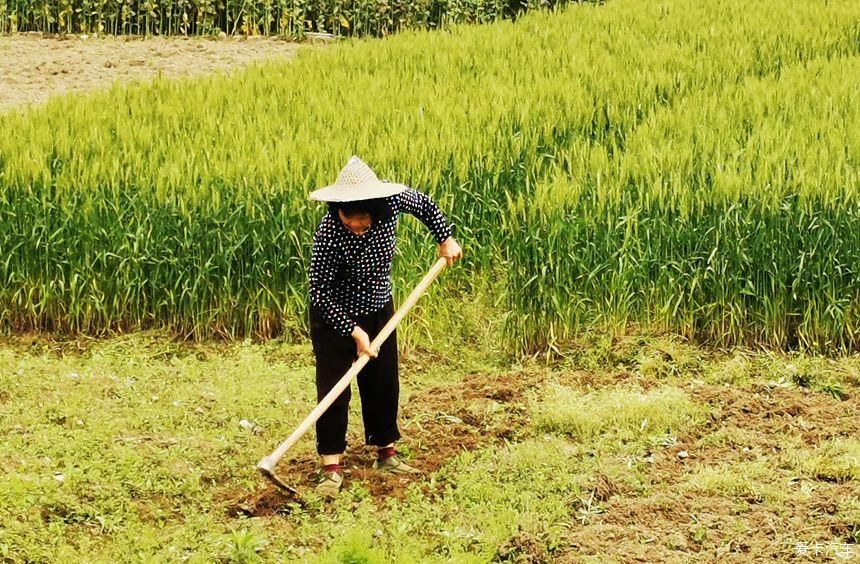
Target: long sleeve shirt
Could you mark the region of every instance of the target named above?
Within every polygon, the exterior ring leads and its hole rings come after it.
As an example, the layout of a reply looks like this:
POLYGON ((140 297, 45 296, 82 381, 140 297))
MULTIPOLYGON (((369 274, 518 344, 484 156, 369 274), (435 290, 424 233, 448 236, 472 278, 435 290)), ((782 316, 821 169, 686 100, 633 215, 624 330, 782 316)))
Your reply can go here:
POLYGON ((373 222, 369 230, 361 235, 354 234, 347 228, 336 214, 328 213, 323 217, 314 235, 310 271, 310 303, 320 310, 325 321, 341 335, 349 336, 356 326, 355 316, 371 313, 383 307, 392 296, 390 273, 396 242, 395 235, 400 212, 406 212, 421 220, 440 244, 451 236, 453 228, 430 197, 416 190, 410 188, 389 198, 392 215, 386 219, 373 222))

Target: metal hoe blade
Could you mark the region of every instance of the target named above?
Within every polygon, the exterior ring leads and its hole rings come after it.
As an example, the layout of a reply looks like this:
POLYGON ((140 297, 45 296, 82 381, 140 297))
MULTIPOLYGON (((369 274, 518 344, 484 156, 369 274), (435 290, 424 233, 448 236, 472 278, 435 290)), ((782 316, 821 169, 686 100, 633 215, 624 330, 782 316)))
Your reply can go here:
POLYGON ((258 465, 259 472, 272 483, 282 490, 288 493, 300 501, 301 497, 300 493, 294 488, 285 483, 274 471, 258 465))

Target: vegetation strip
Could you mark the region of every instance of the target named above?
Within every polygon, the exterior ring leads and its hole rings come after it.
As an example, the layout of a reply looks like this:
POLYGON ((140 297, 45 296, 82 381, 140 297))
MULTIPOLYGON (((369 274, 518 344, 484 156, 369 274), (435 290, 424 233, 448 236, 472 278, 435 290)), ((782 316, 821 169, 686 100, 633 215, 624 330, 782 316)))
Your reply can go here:
POLYGON ((341 36, 383 36, 407 29, 436 29, 462 23, 487 23, 506 18, 515 18, 528 11, 565 5, 570 0, 493 0, 482 2, 463 0, 448 0, 441 2, 435 0, 397 1, 370 0, 325 2, 318 0, 283 0, 250 2, 234 0, 167 0, 163 2, 131 0, 119 4, 101 0, 65 0, 55 3, 38 0, 0 0, 0 34, 19 32, 68 33, 155 36, 201 36, 217 34, 252 36, 284 36, 302 38, 309 34, 341 36))

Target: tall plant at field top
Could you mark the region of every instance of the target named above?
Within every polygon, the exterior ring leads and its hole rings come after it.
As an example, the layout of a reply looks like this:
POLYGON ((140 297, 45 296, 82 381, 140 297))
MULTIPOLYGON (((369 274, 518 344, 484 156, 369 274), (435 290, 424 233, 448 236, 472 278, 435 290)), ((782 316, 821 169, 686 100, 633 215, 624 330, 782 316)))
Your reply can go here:
POLYGON ((247 35, 286 35, 299 38, 308 32, 327 32, 342 36, 370 35, 383 36, 404 29, 436 28, 459 23, 484 23, 504 18, 514 18, 526 11, 565 4, 568 0, 419 0, 415 1, 395 0, 265 0, 253 2, 242 0, 99 0, 0 0, 0 33, 35 31, 54 33, 94 33, 156 35, 204 35, 218 32, 247 35))
MULTIPOLYGON (((291 63, 252 69, 240 75, 138 86, 83 98, 57 99, 38 111, 0 117, 0 251, 0 321, 6 327, 88 331, 163 325, 194 334, 303 331, 310 238, 322 210, 306 200, 307 190, 329 181, 350 154, 358 153, 382 173, 429 192, 451 213, 470 260, 448 278, 467 296, 503 289, 499 305, 509 313, 508 336, 519 350, 536 350, 592 324, 647 323, 718 342, 855 349, 860 345, 860 209, 857 164, 860 159, 860 96, 856 80, 860 47, 860 5, 850 0, 830 2, 826 8, 728 0, 706 3, 679 0, 656 4, 620 0, 601 7, 572 6, 559 15, 541 14, 478 28, 455 28, 451 34, 408 33, 383 42, 365 41, 302 54, 291 63)), ((414 222, 404 221, 404 248, 396 263, 396 284, 404 289, 426 268, 429 242, 414 222)), ((417 318, 426 321, 444 313, 426 309, 417 318)))

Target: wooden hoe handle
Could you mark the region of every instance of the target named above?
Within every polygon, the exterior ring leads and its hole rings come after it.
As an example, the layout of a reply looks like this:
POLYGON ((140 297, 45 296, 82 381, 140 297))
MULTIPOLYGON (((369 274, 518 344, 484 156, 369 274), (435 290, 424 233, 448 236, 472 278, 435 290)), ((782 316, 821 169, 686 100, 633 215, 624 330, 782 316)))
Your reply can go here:
MULTIPOLYGON (((287 439, 280 444, 269 456, 265 457, 257 464, 257 468, 267 474, 272 474, 276 465, 289 449, 293 447, 296 443, 321 416, 350 384, 352 380, 368 362, 371 358, 364 352, 352 365, 347 372, 287 439)), ((447 262, 445 258, 441 256, 371 343, 370 348, 376 353, 403 318, 425 292, 430 285, 446 266, 447 262)))

